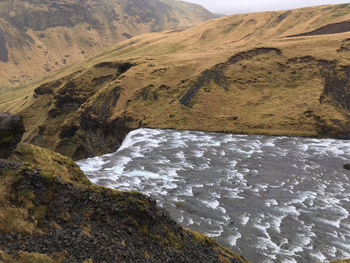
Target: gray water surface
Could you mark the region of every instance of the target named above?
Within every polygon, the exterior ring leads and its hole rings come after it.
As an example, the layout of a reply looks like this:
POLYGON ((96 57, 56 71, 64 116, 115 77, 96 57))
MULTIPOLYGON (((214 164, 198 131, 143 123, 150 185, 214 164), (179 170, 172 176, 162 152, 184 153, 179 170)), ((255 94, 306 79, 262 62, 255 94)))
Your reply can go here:
POLYGON ((342 168, 343 164, 350 161, 350 142, 340 140, 259 136, 253 135, 231 135, 190 131, 140 129, 130 133, 119 150, 115 153, 79 161, 78 164, 93 183, 118 189, 129 190, 137 190, 154 198, 162 206, 183 226, 207 234, 226 246, 243 255, 252 262, 317 262, 350 257, 350 173, 342 168))

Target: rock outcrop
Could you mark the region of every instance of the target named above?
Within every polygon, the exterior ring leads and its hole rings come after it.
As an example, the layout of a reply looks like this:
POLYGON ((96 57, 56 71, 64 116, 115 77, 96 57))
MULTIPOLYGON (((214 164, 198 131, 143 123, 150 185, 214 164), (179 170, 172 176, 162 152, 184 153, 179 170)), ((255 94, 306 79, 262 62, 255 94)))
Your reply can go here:
POLYGON ((168 213, 157 206, 155 201, 137 192, 123 192, 95 186, 90 183, 75 163, 71 159, 45 149, 25 143, 20 143, 10 159, 1 161, 0 170, 0 262, 131 262, 188 262, 247 263, 245 259, 222 247, 210 238, 195 232, 184 229, 171 219, 168 213))
POLYGON ((0 158, 6 158, 10 156, 17 145, 21 140, 25 130, 24 128, 22 116, 14 115, 6 113, 0 113, 0 158))

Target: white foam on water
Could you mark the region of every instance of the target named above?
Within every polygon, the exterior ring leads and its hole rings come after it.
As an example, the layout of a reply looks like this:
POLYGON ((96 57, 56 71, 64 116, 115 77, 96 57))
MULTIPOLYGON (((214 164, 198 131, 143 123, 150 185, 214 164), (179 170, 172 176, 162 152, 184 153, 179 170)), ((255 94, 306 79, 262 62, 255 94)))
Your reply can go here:
POLYGON ((185 159, 185 157, 184 152, 181 151, 177 153, 174 155, 180 159, 185 159))
POLYGON ((177 184, 170 181, 168 182, 163 186, 164 188, 169 190, 178 188, 178 185, 177 184))
POLYGON ((233 199, 243 199, 245 198, 238 195, 244 191, 237 188, 232 189, 228 188, 224 188, 225 192, 226 192, 225 197, 229 197, 233 199))
POLYGON ((222 214, 226 214, 226 209, 222 207, 218 207, 217 210, 221 212, 222 214))
POLYGON ((219 204, 220 205, 219 201, 215 200, 201 200, 202 204, 203 203, 208 207, 214 209, 218 208, 219 204))
POLYGON ((281 263, 299 263, 293 258, 286 258, 282 260, 281 263))
POLYGON ((137 177, 147 179, 162 179, 162 177, 158 174, 151 172, 147 171, 133 170, 124 173, 123 176, 134 177, 132 178, 137 177))
POLYGON ((184 221, 184 217, 181 215, 182 216, 178 217, 178 222, 181 223, 184 221))
POLYGON ((278 185, 270 185, 270 188, 279 188, 285 185, 287 183, 283 182, 282 182, 278 185))
POLYGON ((193 191, 191 186, 187 186, 186 188, 180 191, 181 195, 188 196, 193 196, 193 191))
POLYGON ((347 242, 341 242, 339 239, 338 241, 334 241, 336 242, 332 243, 343 248, 344 249, 343 254, 344 256, 348 258, 349 256, 350 258, 350 243, 347 239, 347 242))
POLYGON ((275 147, 275 145, 274 140, 269 140, 271 141, 267 141, 267 142, 263 144, 263 146, 268 147, 275 147))
POLYGON ((277 246, 273 241, 272 243, 271 238, 257 237, 256 238, 257 241, 256 248, 261 251, 262 254, 271 259, 276 260, 277 256, 276 256, 277 254, 280 250, 279 246, 277 246))
POLYGON ((269 207, 273 206, 277 206, 278 204, 277 200, 273 199, 268 199, 266 200, 265 201, 265 206, 269 207))
POLYGON ((284 216, 279 216, 281 217, 275 216, 271 216, 271 226, 276 232, 281 233, 281 227, 280 229, 282 222, 282 220, 286 217, 284 216))
POLYGON ((290 215, 299 216, 300 214, 300 213, 296 208, 296 207, 290 205, 286 205, 288 206, 279 207, 279 211, 280 211, 285 215, 290 215))
POLYGON ((301 144, 297 147, 303 152, 306 152, 308 150, 309 146, 306 144, 301 144))
POLYGON ((310 252, 310 255, 316 258, 317 260, 317 261, 321 262, 325 262, 327 260, 327 256, 326 258, 321 252, 317 251, 318 252, 310 252))
POLYGON ((197 150, 193 150, 193 154, 194 156, 200 158, 201 156, 202 158, 205 152, 203 151, 197 150))
MULTIPOLYGON (((247 249, 239 246, 248 246, 258 253, 258 262, 305 262, 304 257, 323 262, 341 256, 350 257, 350 229, 348 205, 350 201, 350 178, 348 173, 343 170, 342 165, 350 159, 350 142, 338 140, 257 136, 251 135, 235 135, 185 131, 140 129, 129 133, 118 152, 77 162, 93 183, 124 190, 137 190, 156 198, 159 205, 170 209, 170 213, 185 227, 195 225, 197 229, 242 250, 247 249), (253 243, 248 238, 252 233, 258 234, 253 243), (186 203, 185 207, 175 207, 176 202, 186 203), (319 235, 327 237, 329 243, 319 239, 319 235)), ((255 257, 251 262, 257 262, 255 257)))
POLYGON ((212 238, 218 237, 221 236, 221 235, 223 232, 224 231, 222 227, 220 226, 219 225, 219 229, 215 231, 208 232, 207 235, 212 238))
POLYGON ((242 237, 241 233, 240 233, 236 231, 234 235, 231 235, 228 239, 229 244, 232 246, 236 246, 237 240, 241 238, 242 237))
POLYGON ((337 257, 336 256, 337 250, 338 249, 333 246, 328 246, 327 248, 327 252, 326 250, 325 254, 332 257, 333 258, 337 257))
POLYGON ((245 212, 241 218, 241 223, 242 225, 246 225, 248 222, 250 218, 250 215, 246 213, 245 212))
POLYGON ((81 170, 88 174, 91 173, 96 172, 94 171, 102 169, 103 165, 104 165, 108 162, 106 161, 105 161, 103 157, 92 157, 94 158, 90 158, 83 160, 81 160, 76 162, 79 167, 80 165, 81 170))

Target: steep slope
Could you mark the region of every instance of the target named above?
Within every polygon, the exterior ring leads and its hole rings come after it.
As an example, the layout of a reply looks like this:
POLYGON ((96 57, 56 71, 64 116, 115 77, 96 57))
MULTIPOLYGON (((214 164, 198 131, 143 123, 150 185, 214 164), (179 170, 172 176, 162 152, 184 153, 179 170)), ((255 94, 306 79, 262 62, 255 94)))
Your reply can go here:
POLYGON ((69 67, 37 85, 29 86, 4 95, 0 109, 23 114, 26 126, 25 140, 78 159, 99 154, 117 149, 127 132, 138 127, 186 129, 240 133, 254 133, 348 138, 350 133, 349 113, 350 107, 350 33, 344 31, 350 19, 350 5, 339 5, 315 7, 285 11, 247 14, 221 18, 181 32, 171 31, 139 36, 121 43, 82 63, 69 67), (344 25, 337 34, 339 23, 344 25))
MULTIPOLYGON (((8 159, 0 159, 0 261, 5 263, 22 262, 131 262, 185 262, 248 263, 245 259, 222 247, 210 238, 195 232, 184 229, 171 219, 168 213, 158 207, 155 201, 137 192, 122 192, 92 185, 79 168, 71 159, 33 145, 21 143, 8 159)), ((10 116, 15 121, 20 121, 10 116)), ((0 132, 5 127, 1 126, 0 132)), ((1 148, 4 142, 0 142, 1 148)))
POLYGON ((200 6, 175 0, 90 0, 86 1, 78 0, 49 1, 43 0, 6 0, 0 2, 0 84, 3 90, 12 85, 17 85, 23 82, 61 68, 74 62, 80 61, 111 45, 139 34, 149 32, 155 32, 170 29, 179 29, 189 27, 209 19, 217 17, 200 6))

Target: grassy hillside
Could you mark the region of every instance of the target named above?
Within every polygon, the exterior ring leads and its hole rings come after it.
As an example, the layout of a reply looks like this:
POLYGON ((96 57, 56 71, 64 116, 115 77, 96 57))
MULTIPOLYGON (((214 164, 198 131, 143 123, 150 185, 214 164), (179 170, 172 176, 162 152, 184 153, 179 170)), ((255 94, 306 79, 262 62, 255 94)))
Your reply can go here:
POLYGON ((334 137, 347 137, 350 133, 349 113, 350 105, 350 32, 350 4, 343 4, 299 9, 286 11, 246 14, 220 18, 183 31, 169 31, 138 36, 110 48, 90 59, 55 73, 40 83, 28 85, 9 93, 3 93, 0 109, 22 114, 27 128, 25 140, 54 150, 77 159, 116 150, 127 132, 138 127, 186 129, 240 133, 261 133, 265 134, 334 137))
POLYGON ((76 62, 81 61, 118 42, 146 32, 155 32, 170 29, 183 29, 200 23, 206 20, 217 17, 200 6, 175 0, 90 0, 86 1, 78 0, 49 1, 41 0, 37 1, 27 0, 5 0, 0 2, 0 91, 2 91, 37 77, 42 76, 76 62))

